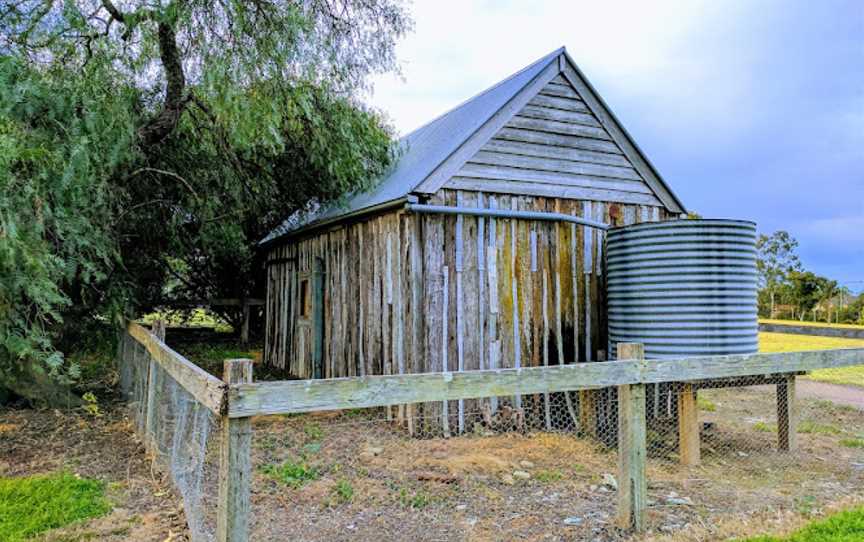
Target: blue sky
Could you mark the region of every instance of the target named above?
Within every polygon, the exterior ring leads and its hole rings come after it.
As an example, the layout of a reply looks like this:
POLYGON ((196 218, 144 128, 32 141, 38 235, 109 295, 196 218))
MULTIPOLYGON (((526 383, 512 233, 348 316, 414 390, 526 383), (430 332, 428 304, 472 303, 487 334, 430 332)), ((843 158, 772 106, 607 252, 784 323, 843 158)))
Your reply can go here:
POLYGON ((764 233, 784 228, 799 240, 804 267, 846 283, 853 290, 864 290, 864 0, 800 1, 761 0, 669 1, 485 1, 471 2, 418 0, 412 7, 416 29, 396 49, 402 65, 402 77, 384 76, 377 78, 370 102, 388 115, 399 132, 404 134, 563 44, 687 207, 705 216, 753 219, 764 233))

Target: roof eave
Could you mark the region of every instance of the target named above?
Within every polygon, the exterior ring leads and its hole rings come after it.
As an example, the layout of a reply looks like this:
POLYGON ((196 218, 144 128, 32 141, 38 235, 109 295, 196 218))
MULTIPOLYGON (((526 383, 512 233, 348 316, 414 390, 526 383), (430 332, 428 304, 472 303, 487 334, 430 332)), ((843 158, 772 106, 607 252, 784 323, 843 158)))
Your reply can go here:
POLYGON ((372 215, 400 208, 409 203, 415 203, 418 201, 416 196, 409 194, 405 196, 353 211, 349 213, 315 221, 296 229, 284 233, 272 239, 260 242, 257 246, 257 250, 267 250, 291 241, 293 239, 311 234, 318 230, 334 226, 342 222, 354 221, 363 218, 367 215, 372 215))

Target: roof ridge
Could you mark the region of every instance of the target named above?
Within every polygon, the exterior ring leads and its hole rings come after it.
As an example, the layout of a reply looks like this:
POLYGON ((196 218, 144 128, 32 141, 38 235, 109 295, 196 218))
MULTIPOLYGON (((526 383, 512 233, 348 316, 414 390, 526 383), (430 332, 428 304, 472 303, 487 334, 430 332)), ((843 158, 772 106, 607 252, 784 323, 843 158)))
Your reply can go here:
POLYGON ((473 95, 454 106, 406 134, 400 137, 400 141, 406 140, 412 135, 427 127, 480 97, 492 91, 545 61, 552 57, 556 57, 566 52, 566 47, 562 46, 510 75, 484 90, 473 95))

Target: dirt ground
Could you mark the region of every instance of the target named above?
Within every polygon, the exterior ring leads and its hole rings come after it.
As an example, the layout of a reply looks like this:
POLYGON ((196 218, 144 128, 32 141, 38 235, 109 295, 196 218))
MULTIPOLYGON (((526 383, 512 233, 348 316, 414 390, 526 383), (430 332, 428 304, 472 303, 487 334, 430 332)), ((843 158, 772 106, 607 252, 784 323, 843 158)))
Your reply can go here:
MULTIPOLYGON (((723 540, 729 537, 790 530, 831 510, 864 502, 864 449, 840 444, 864 437, 864 411, 801 398, 799 451, 792 455, 776 451, 775 398, 770 388, 700 391, 703 407, 703 463, 688 469, 677 464, 674 448, 664 446, 662 434, 650 427, 648 533, 636 538, 614 527, 616 452, 591 439, 568 433, 499 431, 448 438, 411 439, 402 428, 386 420, 382 410, 258 418, 254 419, 252 516, 253 540, 339 541, 344 540, 490 541, 519 540, 647 540, 656 541, 723 540)), ((105 480, 116 509, 109 516, 51 534, 46 540, 183 540, 188 535, 180 501, 158 470, 152 468, 121 407, 109 406, 96 418, 82 412, 34 411, 0 411, 0 475, 13 476, 63 470, 105 480)))
POLYGON ((64 470, 85 477, 103 480, 106 484, 108 497, 114 507, 109 515, 78 525, 52 531, 39 540, 69 542, 81 540, 160 542, 168 540, 185 540, 185 520, 179 499, 174 495, 168 482, 158 471, 153 468, 120 405, 106 405, 98 418, 80 410, 68 411, 52 410, 0 409, 0 476, 21 476, 48 473, 64 470))
POLYGON ((614 527, 616 453, 593 440, 566 433, 506 433, 420 440, 406 438, 403 430, 375 415, 359 411, 351 416, 315 415, 261 418, 255 421, 254 527, 257 539, 354 540, 723 540, 733 536, 789 530, 826 511, 864 501, 864 450, 839 444, 864 436, 864 411, 823 402, 802 399, 800 447, 793 455, 776 451, 776 405, 773 389, 706 390, 700 393, 713 410, 703 412, 703 463, 697 467, 682 467, 659 429, 648 427, 653 451, 649 460, 649 534, 634 538, 614 527), (272 467, 285 464, 317 473, 304 481, 277 479, 272 467), (346 487, 351 487, 351 499, 344 497, 346 487))

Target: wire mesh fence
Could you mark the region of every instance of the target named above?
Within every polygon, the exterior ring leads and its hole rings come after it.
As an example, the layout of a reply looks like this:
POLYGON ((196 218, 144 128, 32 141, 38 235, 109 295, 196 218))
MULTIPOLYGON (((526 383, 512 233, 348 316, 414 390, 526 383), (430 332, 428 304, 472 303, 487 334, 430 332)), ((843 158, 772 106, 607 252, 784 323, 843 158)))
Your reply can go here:
POLYGON ((168 476, 182 500, 190 537, 193 542, 214 540, 215 533, 218 456, 218 435, 220 427, 218 418, 179 384, 159 363, 155 363, 145 346, 125 332, 120 341, 118 360, 121 390, 129 406, 130 417, 137 432, 156 466, 168 476))
MULTIPOLYGON (((252 444, 245 452, 251 465, 250 540, 417 540, 514 539, 622 540, 638 536, 616 522, 622 479, 619 427, 624 400, 616 386, 575 391, 525 394, 252 417, 252 444)), ((740 534, 734 529, 784 511, 811 512, 838 501, 864 502, 864 392, 844 385, 861 369, 822 369, 806 375, 769 375, 685 383, 644 384, 648 492, 646 537, 674 536, 676 540, 702 540, 740 534)), ((121 387, 129 402, 131 419, 158 463, 168 472, 183 501, 192 540, 214 540, 216 527, 221 420, 183 388, 134 337, 127 335, 121 343, 121 387)))

